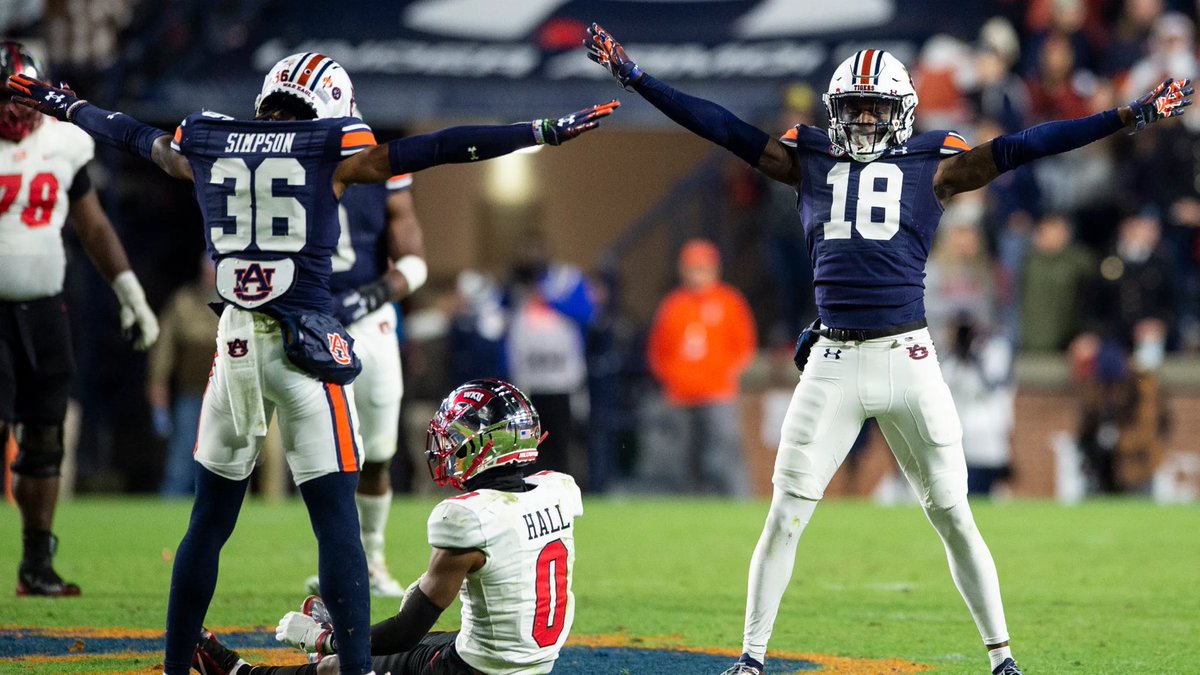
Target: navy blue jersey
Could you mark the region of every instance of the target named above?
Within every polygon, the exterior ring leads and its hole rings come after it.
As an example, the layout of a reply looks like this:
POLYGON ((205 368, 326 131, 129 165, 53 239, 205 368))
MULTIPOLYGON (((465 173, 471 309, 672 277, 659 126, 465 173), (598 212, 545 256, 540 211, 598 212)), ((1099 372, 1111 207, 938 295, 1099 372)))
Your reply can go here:
POLYGON ((882 328, 924 319, 924 270, 943 209, 933 190, 933 177, 941 159, 970 149, 960 135, 946 131, 930 132, 913 137, 904 145, 888 149, 881 158, 869 163, 856 162, 831 143, 825 130, 799 125, 779 140, 793 148, 802 173, 797 202, 813 267, 816 302, 823 325, 839 328, 882 328))
POLYGON ((386 210, 386 201, 389 194, 410 189, 412 182, 412 173, 391 177, 385 184, 362 184, 349 186, 343 193, 339 210, 341 226, 341 233, 332 262, 331 288, 334 294, 352 290, 378 279, 384 274, 388 264, 386 237, 388 222, 386 210))
POLYGON ((208 250, 218 264, 217 287, 223 298, 240 306, 280 315, 309 312, 331 313, 332 303, 329 287, 332 256, 339 238, 338 203, 332 190, 332 177, 338 162, 375 143, 369 127, 356 117, 297 121, 242 121, 211 113, 195 113, 186 118, 177 130, 172 146, 186 157, 193 171, 196 197, 203 216, 208 250))

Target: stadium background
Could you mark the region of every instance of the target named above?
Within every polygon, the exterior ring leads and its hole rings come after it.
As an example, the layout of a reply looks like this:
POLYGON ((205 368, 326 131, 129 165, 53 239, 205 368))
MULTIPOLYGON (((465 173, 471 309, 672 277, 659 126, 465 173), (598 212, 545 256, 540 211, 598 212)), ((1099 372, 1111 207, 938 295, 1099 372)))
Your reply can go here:
MULTIPOLYGON (((804 286, 785 288, 768 260, 797 252, 774 223, 799 221, 739 161, 680 130, 634 94, 622 91, 575 46, 593 19, 612 30, 643 67, 686 91, 715 100, 767 130, 781 132, 808 112, 823 126, 819 97, 835 64, 861 47, 887 48, 911 68, 921 96, 918 128, 958 128, 973 144, 986 140, 985 109, 995 111, 976 68, 981 51, 1008 57, 1007 75, 992 93, 1005 95, 1003 130, 1116 105, 1162 78, 1139 81, 1167 43, 1186 42, 1168 61, 1177 77, 1199 73, 1193 35, 1197 4, 1170 0, 1047 0, 962 3, 945 0, 869 0, 841 5, 783 0, 574 0, 366 2, 274 1, 17 0, 0 6, 0 34, 28 42, 44 55, 52 74, 102 106, 121 109, 168 130, 197 107, 247 116, 267 66, 287 52, 321 50, 340 60, 354 79, 363 113, 381 139, 467 122, 502 122, 556 115, 617 96, 625 105, 602 129, 557 152, 522 154, 481 167, 446 166, 417 176, 415 194, 426 237, 432 282, 403 306, 414 322, 406 342, 406 428, 419 443, 427 407, 453 384, 439 325, 454 305, 459 272, 473 268, 504 282, 531 226, 545 231, 556 258, 587 270, 616 315, 618 394, 606 403, 634 415, 654 388, 641 357, 641 341, 656 304, 675 283, 675 251, 691 236, 711 237, 723 251, 725 277, 747 295, 756 314, 761 353, 746 377, 741 401, 746 457, 765 493, 781 402, 794 382, 789 344, 812 307, 790 311, 784 298, 812 294, 804 286), (1073 58, 1064 82, 1047 79, 1048 58, 1065 58, 1073 58)), ((1160 267, 1170 273, 1165 360, 1152 371, 1166 396, 1151 415, 1157 466, 1175 467, 1135 487, 1133 499, 1065 516, 1077 526, 1102 528, 1115 517, 1162 524, 1188 540, 1181 548, 1155 537, 1157 554, 1183 567, 1159 581, 1196 585, 1195 509, 1157 511, 1144 500, 1194 501, 1200 492, 1200 276, 1199 125, 1174 123, 1131 138, 1122 136, 1054 162, 1018 186, 957 210, 987 241, 988 326, 1021 345, 1021 256, 1031 237, 1010 219, 1063 213, 1095 262, 1096 294, 1080 301, 1079 333, 1091 328, 1114 344, 1100 355, 1055 348, 1019 350, 1013 366, 1016 391, 1010 495, 1078 501, 1088 481, 1067 449, 1078 439, 1087 391, 1102 391, 1104 364, 1116 359, 1130 373, 1131 340, 1099 293, 1121 280, 1108 268, 1122 220, 1133 213, 1155 218, 1161 226, 1160 267)), ((161 477, 164 450, 143 394, 146 363, 117 334, 116 302, 69 234, 68 288, 78 365, 72 420, 72 475, 77 495, 155 493, 161 477)), ((155 309, 194 275, 204 242, 190 188, 114 151, 100 148, 94 179, 155 309)), ((876 438, 869 438, 855 476, 839 476, 830 492, 904 502, 883 490, 892 460, 876 438)), ((744 561, 737 557, 721 604, 731 627, 740 618, 744 561)), ((637 428, 616 423, 618 475, 629 475, 638 450, 637 428)), ((1060 511, 998 512, 994 520, 1062 521, 1060 511)), ((43 625, 37 611, 5 609, 0 625, 43 625)), ((46 625, 110 625, 103 619, 73 620, 64 604, 46 625)), ((737 548, 748 554, 762 514, 745 510, 747 533, 737 548)), ((1140 574, 1149 560, 1116 567, 1114 578, 1140 574)), ((259 490, 280 497, 284 478, 271 476, 259 490)), ((4 512, 6 540, 15 542, 15 508, 4 512)), ((967 617, 949 596, 947 615, 962 625, 967 617)), ((1143 612, 1149 599, 1132 591, 1127 606, 1143 612)), ((408 484, 412 469, 398 461, 397 485, 408 484)), ((1126 672, 1190 672, 1184 664, 1159 669, 1126 672)), ((727 636, 692 644, 729 646, 727 636)), ((392 540, 413 533, 393 523, 392 540)), ((67 506, 62 528, 77 527, 67 506)))

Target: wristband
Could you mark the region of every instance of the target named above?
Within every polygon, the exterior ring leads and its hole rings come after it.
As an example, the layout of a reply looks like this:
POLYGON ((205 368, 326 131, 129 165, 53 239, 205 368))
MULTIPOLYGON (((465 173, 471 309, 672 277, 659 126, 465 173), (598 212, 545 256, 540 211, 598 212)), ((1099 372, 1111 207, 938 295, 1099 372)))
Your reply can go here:
POLYGON ((426 283, 428 275, 428 268, 424 259, 419 256, 410 254, 402 257, 395 263, 394 267, 406 280, 409 294, 414 292, 426 283))

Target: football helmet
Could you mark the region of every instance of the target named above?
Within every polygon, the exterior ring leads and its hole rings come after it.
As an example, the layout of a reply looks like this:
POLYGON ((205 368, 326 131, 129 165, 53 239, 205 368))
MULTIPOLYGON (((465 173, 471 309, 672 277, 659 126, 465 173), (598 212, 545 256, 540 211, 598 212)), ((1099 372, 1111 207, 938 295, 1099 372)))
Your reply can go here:
POLYGON ((261 91, 255 101, 255 114, 260 113, 263 102, 273 94, 282 93, 295 96, 311 108, 318 119, 354 116, 356 110, 353 85, 346 71, 330 57, 314 52, 293 54, 277 62, 265 76, 261 91))
MULTIPOLYGON (((36 109, 16 104, 10 101, 11 91, 0 86, 0 138, 15 142, 20 141, 35 129, 41 121, 43 115, 36 109)), ((0 82, 6 82, 10 76, 20 74, 36 79, 45 79, 46 74, 37 59, 20 43, 13 41, 2 41, 0 45, 0 82)))
POLYGON ((868 49, 857 52, 838 66, 823 97, 829 119, 828 135, 833 144, 843 150, 852 158, 861 162, 869 162, 879 158, 888 147, 902 145, 912 136, 918 98, 910 76, 904 65, 887 51, 868 49))
POLYGON ((428 427, 426 456, 432 478, 439 485, 463 489, 470 478, 496 467, 528 464, 535 461, 538 455, 537 447, 544 438, 538 414, 525 394, 510 383, 494 379, 476 379, 459 386, 444 399, 428 427))

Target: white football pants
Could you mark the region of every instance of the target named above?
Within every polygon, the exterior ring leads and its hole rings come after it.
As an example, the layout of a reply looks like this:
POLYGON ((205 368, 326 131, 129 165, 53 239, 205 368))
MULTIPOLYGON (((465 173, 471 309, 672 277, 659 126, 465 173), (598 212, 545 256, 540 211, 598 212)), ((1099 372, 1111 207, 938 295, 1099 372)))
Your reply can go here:
POLYGON ((926 328, 911 332, 860 342, 839 342, 822 337, 813 348, 784 419, 773 479, 774 495, 767 521, 751 561, 743 649, 756 659, 762 661, 784 591, 790 580, 798 538, 867 418, 875 417, 903 473, 917 493, 930 520, 945 544, 953 578, 969 608, 986 645, 1008 640, 995 565, 966 504, 966 467, 962 447, 962 430, 950 393, 941 375, 933 342, 926 328))
POLYGON ((362 362, 364 368, 354 382, 355 403, 360 424, 365 462, 378 463, 388 462, 397 451, 400 407, 403 390, 401 363, 396 331, 398 317, 393 304, 388 303, 346 328, 355 339, 354 350, 362 362))

